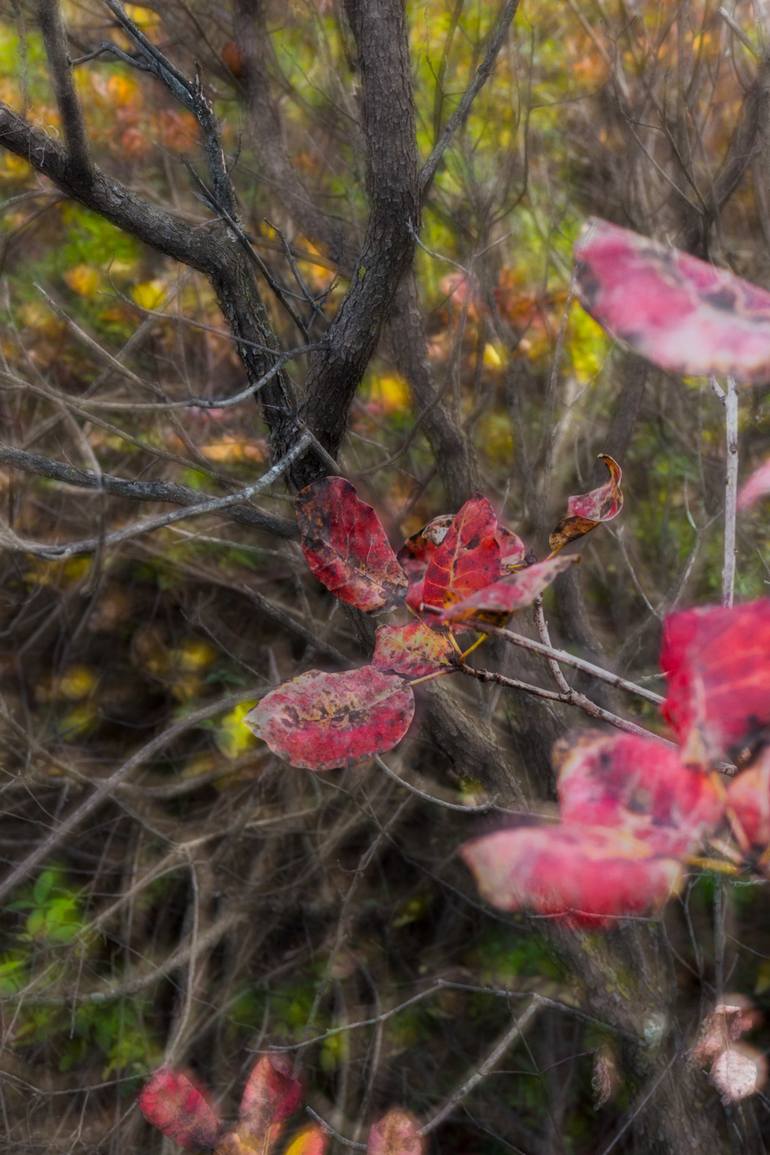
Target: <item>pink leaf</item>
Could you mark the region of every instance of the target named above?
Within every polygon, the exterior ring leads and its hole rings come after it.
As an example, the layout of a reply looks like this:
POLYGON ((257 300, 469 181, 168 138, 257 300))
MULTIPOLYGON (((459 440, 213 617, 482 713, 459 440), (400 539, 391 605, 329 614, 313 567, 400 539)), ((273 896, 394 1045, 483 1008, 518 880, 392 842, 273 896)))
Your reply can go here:
POLYGON ((508 911, 529 910, 564 920, 572 926, 602 926, 619 917, 641 914, 661 906, 679 886, 682 873, 679 862, 655 855, 649 843, 627 832, 606 827, 522 826, 498 831, 464 844, 460 853, 473 874, 481 895, 493 906, 508 911))
POLYGON ((701 607, 669 616, 665 621, 661 666, 668 679, 668 694, 663 711, 683 747, 682 759, 686 764, 711 765, 725 758, 745 759, 744 754, 766 740, 770 732, 770 599, 762 599, 731 608, 701 607))
POLYGON ((326 477, 306 487, 297 496, 297 513, 302 549, 311 572, 339 599, 367 612, 390 608, 403 600, 407 587, 407 578, 390 544, 380 521, 372 507, 361 500, 350 483, 341 477, 326 477))
POLYGON ((767 1062, 762 1052, 744 1043, 737 1043, 721 1052, 714 1061, 710 1074, 711 1079, 725 1104, 738 1102, 760 1091, 766 1082, 768 1073, 767 1062))
POLYGON ((166 1068, 160 1068, 153 1075, 140 1094, 139 1107, 146 1120, 180 1146, 187 1149, 215 1148, 220 1127, 220 1119, 216 1110, 211 1104, 204 1089, 189 1076, 166 1068))
POLYGON ((455 516, 447 535, 430 557, 424 579, 423 600, 425 605, 439 610, 455 603, 496 580, 500 573, 501 550, 497 538, 497 520, 491 505, 484 497, 475 497, 466 502, 455 516))
POLYGON ((750 844, 757 849, 770 846, 770 747, 766 747, 761 753, 757 761, 730 781, 727 792, 727 804, 750 844))
POLYGON ((743 511, 751 508, 756 502, 770 493, 770 459, 754 471, 741 488, 738 497, 738 508, 743 511))
POLYGON ((578 733, 558 743, 553 759, 559 773, 558 788, 562 820, 569 825, 605 826, 623 830, 645 840, 656 852, 677 857, 682 856, 699 843, 705 832, 714 828, 720 821, 724 807, 710 776, 700 770, 683 766, 676 751, 654 740, 627 734, 616 735, 590 730, 578 733))
POLYGON ((549 545, 552 553, 559 551, 572 541, 584 535, 603 523, 614 519, 623 509, 623 495, 621 490, 622 472, 621 468, 613 458, 606 454, 600 454, 597 458, 605 463, 610 475, 609 482, 585 494, 573 495, 568 498, 567 513, 549 537, 549 545))
POLYGON ((291 1074, 292 1063, 285 1055, 261 1056, 252 1069, 246 1084, 240 1105, 238 1134, 251 1142, 257 1149, 274 1144, 285 1120, 298 1109, 302 1098, 302 1083, 291 1074))
POLYGON ((451 666, 455 652, 446 634, 430 628, 422 622, 415 622, 402 626, 384 626, 377 629, 372 664, 377 669, 394 672, 406 677, 422 677, 451 666))
POLYGON ((257 736, 264 740, 273 752, 294 766, 320 771, 351 764, 395 746, 409 729, 414 713, 414 700, 412 688, 401 677, 382 673, 370 665, 341 673, 306 672, 269 693, 244 719, 257 736))
POLYGON ((424 1155, 424 1141, 420 1133, 419 1123, 411 1114, 400 1108, 393 1108, 381 1119, 371 1127, 368 1138, 367 1155, 424 1155))
POLYGON ((512 613, 532 605, 547 586, 551 584, 559 574, 579 560, 577 556, 573 556, 549 559, 520 570, 487 586, 445 610, 440 616, 439 621, 459 622, 474 618, 484 621, 504 619, 512 613))
POLYGON ((744 382, 763 382, 770 379, 770 294, 733 274, 640 235, 595 218, 588 221, 575 248, 578 296, 584 308, 609 332, 655 364, 670 372, 697 375, 730 375, 744 382))

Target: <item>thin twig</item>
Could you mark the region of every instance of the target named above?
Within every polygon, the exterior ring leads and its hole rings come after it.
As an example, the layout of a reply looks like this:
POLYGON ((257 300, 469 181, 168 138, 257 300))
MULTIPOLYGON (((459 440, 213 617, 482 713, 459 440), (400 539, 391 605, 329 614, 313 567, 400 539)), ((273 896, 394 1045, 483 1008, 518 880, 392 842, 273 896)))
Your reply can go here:
POLYGON ((58 545, 34 542, 21 538, 8 528, 0 531, 0 539, 5 547, 20 552, 25 552, 52 559, 66 559, 80 554, 89 553, 103 546, 115 545, 189 518, 206 515, 228 509, 243 503, 269 488, 314 443, 310 432, 305 432, 284 456, 255 482, 232 494, 208 500, 199 504, 142 520, 98 538, 90 538, 58 545))
POLYGON ((519 1038, 542 1007, 538 995, 533 995, 528 1005, 500 1036, 486 1055, 463 1082, 457 1086, 444 1103, 424 1125, 420 1130, 424 1136, 436 1129, 494 1068, 508 1050, 519 1038))

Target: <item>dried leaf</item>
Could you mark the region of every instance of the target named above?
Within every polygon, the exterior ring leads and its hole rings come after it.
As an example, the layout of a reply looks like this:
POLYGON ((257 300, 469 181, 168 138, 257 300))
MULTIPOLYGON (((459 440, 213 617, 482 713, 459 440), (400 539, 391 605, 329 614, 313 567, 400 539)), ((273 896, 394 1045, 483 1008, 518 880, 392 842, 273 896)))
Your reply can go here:
POLYGON ((380 521, 373 508, 358 497, 354 487, 342 477, 326 477, 306 487, 297 496, 297 514, 301 545, 310 570, 337 598, 366 612, 390 608, 403 601, 407 588, 407 577, 398 561, 380 521))
POLYGON ((416 622, 401 626, 385 626, 377 628, 372 664, 377 669, 396 673, 406 677, 422 677, 451 666, 455 652, 447 635, 439 631, 430 628, 422 622, 416 622))
POLYGON ((741 488, 738 495, 738 509, 747 510, 762 498, 770 494, 770 459, 755 470, 741 488))
POLYGON ((212 1150, 215 1146, 220 1127, 220 1120, 217 1112, 210 1102, 204 1089, 189 1076, 166 1068, 160 1068, 153 1075, 140 1094, 139 1107, 146 1120, 180 1146, 192 1150, 203 1148, 212 1150))
POLYGON ((575 248, 578 296, 584 308, 611 334, 666 371, 692 375, 730 375, 744 382, 763 382, 770 379, 770 294, 724 270, 630 231, 594 218, 588 221, 575 248))
POLYGON ((423 601, 426 606, 439 610, 454 604, 495 581, 500 573, 501 550, 497 537, 497 520, 491 504, 484 497, 475 497, 466 502, 455 516, 445 538, 430 556, 424 579, 423 601))
POLYGON ((527 546, 517 534, 503 526, 498 524, 496 536, 501 549, 501 565, 504 570, 510 570, 523 564, 527 557, 527 546))
POLYGON ((286 1055, 261 1056, 252 1069, 243 1092, 239 1113, 238 1134, 258 1148, 271 1146, 276 1140, 285 1120, 298 1109, 302 1098, 302 1083, 291 1074, 291 1061, 286 1055))
POLYGON ((669 616, 665 621, 661 665, 668 680, 668 694, 663 711, 682 745, 682 760, 689 765, 711 765, 727 758, 745 762, 745 753, 766 740, 770 734, 770 599, 762 599, 732 608, 701 607, 669 616))
POLYGON ((709 775, 700 770, 683 767, 677 751, 654 740, 628 734, 616 735, 590 730, 577 733, 558 742, 553 762, 558 766, 558 789, 562 820, 569 825, 605 826, 623 830, 645 840, 656 852, 677 857, 684 855, 700 842, 705 832, 714 828, 722 817, 723 803, 709 775))
POLYGON ((314 1124, 305 1128, 296 1135, 286 1148, 284 1155, 325 1155, 328 1144, 328 1135, 320 1126, 314 1124))
POLYGON ((473 874, 482 897, 495 907, 509 911, 528 909, 542 915, 557 917, 574 926, 607 926, 614 918, 644 913, 660 906, 679 888, 682 872, 679 862, 655 855, 649 843, 625 831, 604 827, 553 826, 522 826, 505 829, 464 844, 461 855, 473 874))
POLYGON ((721 1052, 714 1061, 710 1074, 711 1079, 725 1104, 738 1102, 760 1091, 767 1081, 768 1070, 766 1060, 762 1052, 746 1044, 736 1044, 721 1052))
POLYGON ((743 994, 725 994, 720 1002, 705 1018, 696 1043, 689 1054, 694 1062, 704 1066, 722 1052, 740 1039, 742 1035, 754 1029, 761 1021, 761 1014, 743 994))
POLYGON ((367 1145, 367 1155, 423 1155, 425 1145, 421 1135, 418 1121, 408 1112, 399 1108, 393 1108, 381 1119, 370 1128, 367 1145))
POLYGON ((579 560, 577 555, 567 557, 549 559, 520 570, 487 586, 445 610, 440 616, 439 621, 459 622, 474 618, 483 621, 504 622, 510 614, 533 604, 547 586, 551 584, 559 574, 579 560))
POLYGON ((320 771, 348 765, 394 747, 409 729, 414 711, 414 697, 410 686, 399 676, 382 673, 370 665, 341 673, 306 672, 269 693, 245 719, 257 736, 264 740, 273 752, 294 766, 320 771))
POLYGON ((585 494, 573 495, 568 498, 566 515, 559 523, 548 539, 551 552, 555 553, 562 549, 570 542, 586 534, 600 524, 614 519, 623 509, 623 495, 621 490, 622 472, 621 468, 613 458, 606 454, 600 454, 597 458, 605 463, 610 475, 609 482, 585 494))

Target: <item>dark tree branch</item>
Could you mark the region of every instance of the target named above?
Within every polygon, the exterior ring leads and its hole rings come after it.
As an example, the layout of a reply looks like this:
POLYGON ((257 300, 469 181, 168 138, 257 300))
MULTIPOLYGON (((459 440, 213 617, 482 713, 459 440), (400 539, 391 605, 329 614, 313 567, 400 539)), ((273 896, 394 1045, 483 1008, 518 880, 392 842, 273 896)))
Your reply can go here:
MULTIPOLYGON (((165 502, 186 507, 192 507, 213 499, 213 495, 171 482, 134 480, 103 473, 99 474, 20 449, 0 445, 0 464, 76 487, 102 492, 119 497, 142 501, 165 502)), ((293 538, 298 535, 295 521, 272 516, 247 504, 231 506, 226 512, 233 521, 266 531, 281 538, 293 538)))
MULTIPOLYGON (((344 433, 350 405, 375 348, 399 284, 412 261, 419 209, 415 116, 407 24, 402 0, 348 0, 346 11, 355 37, 362 85, 362 119, 367 155, 367 188, 371 210, 362 249, 349 291, 327 333, 326 347, 312 357, 308 376, 305 415, 309 426, 329 453, 336 454, 344 433)), ((308 461, 303 480, 313 480, 312 458, 308 461)))
POLYGON ((91 168, 87 140, 79 99, 73 82, 71 62, 69 57, 66 33, 62 19, 59 0, 38 0, 39 21, 71 166, 83 181, 90 182, 91 168))
POLYGON ((478 94, 491 76, 495 63, 505 41, 508 30, 516 14, 520 0, 506 0, 502 7, 489 37, 484 55, 469 86, 465 92, 453 114, 449 118, 430 155, 420 171, 419 180, 421 201, 425 199, 442 158, 453 137, 464 125, 470 113, 473 104, 478 94))

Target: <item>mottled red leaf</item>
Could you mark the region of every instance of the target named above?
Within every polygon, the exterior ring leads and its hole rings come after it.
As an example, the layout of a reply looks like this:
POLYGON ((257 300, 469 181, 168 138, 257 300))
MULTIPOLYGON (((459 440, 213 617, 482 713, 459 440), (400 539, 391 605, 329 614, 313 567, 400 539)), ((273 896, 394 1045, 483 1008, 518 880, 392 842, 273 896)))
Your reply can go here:
POLYGON ((435 517, 418 531, 405 541, 398 553, 397 558, 410 580, 422 577, 430 557, 438 546, 444 541, 454 518, 452 513, 435 517))
POLYGON ((413 691, 407 682, 395 675, 385 674, 370 666, 340 673, 306 672, 271 692, 244 718, 257 736, 264 740, 273 752, 294 766, 320 771, 348 765, 394 747, 409 729, 414 711, 413 691))
POLYGON ((615 918, 641 914, 661 906, 677 889, 681 879, 681 866, 676 860, 655 855, 649 843, 627 832, 606 827, 526 826, 501 830, 464 844, 460 853, 474 876, 481 894, 492 906, 509 911, 527 909, 541 915, 557 917, 575 926, 601 926, 615 918))
POLYGON ((730 781, 727 792, 727 805, 740 826, 750 844, 757 849, 770 847, 770 748, 765 747, 757 761, 730 781))
POLYGON ((512 613, 532 605, 548 585, 552 583, 558 575, 580 559, 576 556, 549 559, 520 570, 487 586, 445 610, 440 616, 439 621, 461 622, 473 618, 484 621, 504 620, 512 613))
POLYGON ((310 570, 337 598, 367 612, 390 608, 403 600, 407 590, 407 577, 398 561, 380 521, 372 507, 360 499, 352 485, 341 477, 326 477, 307 486, 297 496, 297 517, 302 548, 310 570))
POLYGON ((466 502, 455 516, 446 537, 430 556, 424 579, 423 601, 426 606, 440 610, 457 602, 496 580, 500 573, 501 548, 497 538, 497 520, 491 504, 484 497, 475 497, 466 502))
POLYGON ((285 1120, 298 1109, 302 1098, 302 1083, 292 1076, 292 1062, 286 1055, 261 1056, 252 1069, 246 1084, 240 1105, 238 1134, 257 1146, 268 1147, 275 1142, 285 1120))
POLYGON ((605 826, 624 830, 648 842, 656 852, 679 857, 698 844, 706 831, 713 829, 723 816, 723 802, 708 773, 682 766, 678 752, 654 740, 628 734, 610 734, 588 729, 558 742, 553 760, 559 771, 558 784, 562 820, 569 825, 605 826))
POLYGON ((418 1121, 408 1112, 399 1108, 393 1108, 381 1119, 370 1128, 367 1145, 367 1155, 422 1155, 425 1147, 424 1140, 421 1135, 418 1121))
POLYGON ((153 1075, 140 1094, 139 1107, 145 1118, 165 1135, 180 1146, 187 1149, 214 1149, 221 1124, 219 1115, 210 1102, 204 1089, 188 1075, 165 1068, 159 1068, 153 1075))
POLYGON ((770 459, 754 471, 741 488, 738 495, 738 509, 745 510, 751 508, 756 502, 770 493, 770 459))
POLYGON ((744 382, 763 382, 770 379, 770 293, 724 270, 654 241, 601 220, 589 219, 575 248, 578 296, 584 308, 609 332, 655 364, 670 372, 698 375, 730 375, 744 382))
POLYGON ((422 677, 451 666, 455 651, 447 635, 439 631, 430 628, 422 622, 415 622, 402 626, 384 626, 377 629, 372 664, 375 668, 396 673, 406 677, 422 677))
POLYGON ((610 477, 607 483, 585 494, 573 495, 568 498, 566 515, 559 523, 548 539, 552 553, 559 551, 572 541, 584 535, 603 523, 614 519, 623 509, 623 495, 621 490, 622 472, 621 468, 613 458, 606 454, 600 454, 597 459, 603 461, 609 471, 610 477))
POLYGON ((454 519, 454 515, 438 515, 405 541, 397 556, 408 577, 409 585, 405 603, 417 613, 421 612, 423 599, 423 581, 428 562, 435 550, 444 540, 454 519))
POLYGON ((682 760, 687 764, 710 765, 727 758, 738 760, 746 748, 752 749, 770 736, 770 599, 762 599, 731 608, 701 607, 669 616, 665 621, 661 666, 668 679, 668 694, 663 710, 683 747, 682 760))

